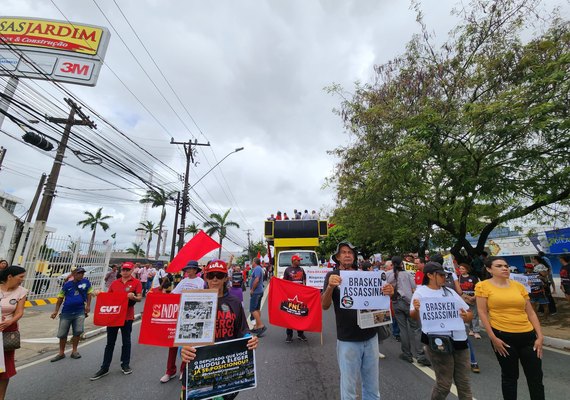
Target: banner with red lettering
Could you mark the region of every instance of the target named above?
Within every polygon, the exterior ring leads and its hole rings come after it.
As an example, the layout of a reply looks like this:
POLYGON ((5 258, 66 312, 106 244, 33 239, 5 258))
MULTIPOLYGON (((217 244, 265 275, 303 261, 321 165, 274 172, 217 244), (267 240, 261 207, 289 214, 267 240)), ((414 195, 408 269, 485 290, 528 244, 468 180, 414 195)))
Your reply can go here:
POLYGON ((296 283, 273 277, 270 282, 268 304, 269 322, 273 325, 275 325, 296 330, 318 332, 322 332, 322 311, 320 297, 320 290, 296 283))
POLYGON ((168 347, 174 347, 174 342, 180 299, 180 294, 153 293, 149 293, 146 298, 142 316, 142 320, 139 338, 139 344, 168 347))
POLYGON ((103 292, 97 295, 94 316, 94 325, 101 326, 108 326, 115 327, 124 325, 127 311, 128 301, 127 292, 103 292))

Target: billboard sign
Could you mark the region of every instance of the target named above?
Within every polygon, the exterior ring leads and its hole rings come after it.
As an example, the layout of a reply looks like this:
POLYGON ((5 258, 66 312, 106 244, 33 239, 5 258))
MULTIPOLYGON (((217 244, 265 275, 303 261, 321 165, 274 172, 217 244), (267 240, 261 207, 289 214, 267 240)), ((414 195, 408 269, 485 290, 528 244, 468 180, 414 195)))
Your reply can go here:
POLYGON ((545 232, 549 245, 551 254, 562 254, 570 252, 570 228, 563 228, 545 232))
POLYGON ((91 86, 95 86, 104 58, 110 37, 110 33, 107 28, 64 21, 45 20, 21 17, 0 17, 0 75, 12 75, 18 77, 37 79, 45 79, 91 86))

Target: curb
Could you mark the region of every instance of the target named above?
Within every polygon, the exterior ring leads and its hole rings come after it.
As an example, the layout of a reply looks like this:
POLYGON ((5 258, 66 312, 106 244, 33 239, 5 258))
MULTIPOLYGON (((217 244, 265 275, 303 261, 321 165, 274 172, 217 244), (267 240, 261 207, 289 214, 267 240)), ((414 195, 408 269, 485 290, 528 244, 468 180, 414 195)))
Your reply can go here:
POLYGON ((25 303, 25 307, 42 306, 50 304, 54 304, 57 303, 57 297, 53 297, 51 298, 32 300, 27 300, 25 303))
POLYGON ((569 351, 570 351, 570 340, 561 339, 557 338, 549 337, 545 336, 544 341, 544 345, 550 347, 562 350, 569 351))
MULTIPOLYGON (((86 332, 82 335, 82 339, 85 340, 91 338, 100 334, 106 331, 107 327, 99 327, 99 328, 86 332)), ((141 313, 134 315, 134 321, 136 321, 142 318, 142 313, 141 313)))

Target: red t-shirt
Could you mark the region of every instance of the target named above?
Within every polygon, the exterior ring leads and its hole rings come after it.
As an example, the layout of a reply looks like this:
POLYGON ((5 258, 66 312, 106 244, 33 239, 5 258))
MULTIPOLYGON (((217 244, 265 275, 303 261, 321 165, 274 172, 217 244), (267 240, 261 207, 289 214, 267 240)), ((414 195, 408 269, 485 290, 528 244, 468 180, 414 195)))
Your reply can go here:
MULTIPOLYGON (((130 279, 123 283, 122 278, 118 279, 113 282, 109 288, 109 292, 125 292, 129 293, 132 292, 138 294, 142 292, 142 285, 140 281, 132 277, 130 279)), ((134 320, 134 306, 135 302, 129 299, 129 306, 128 306, 125 320, 134 320)))

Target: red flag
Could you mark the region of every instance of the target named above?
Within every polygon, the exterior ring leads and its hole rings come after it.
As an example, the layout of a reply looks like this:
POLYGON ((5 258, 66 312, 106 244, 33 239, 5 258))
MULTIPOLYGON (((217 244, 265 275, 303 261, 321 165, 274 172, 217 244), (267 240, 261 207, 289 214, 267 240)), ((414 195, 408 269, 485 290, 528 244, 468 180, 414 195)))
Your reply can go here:
POLYGON ((318 332, 322 332, 322 311, 320 297, 320 291, 315 288, 309 287, 296 283, 273 277, 270 282, 269 297, 268 303, 269 321, 272 325, 275 325, 296 330, 318 332))
POLYGON ((181 270, 191 260, 198 260, 207 253, 220 247, 219 243, 218 243, 201 230, 188 242, 187 242, 174 258, 167 268, 167 272, 175 273, 181 270))
POLYGON ((93 323, 98 326, 108 326, 115 327, 124 325, 128 306, 128 301, 127 292, 104 292, 97 295, 93 323))
POLYGON ((139 344, 154 345, 154 346, 173 347, 177 322, 180 299, 180 294, 149 293, 146 298, 143 312, 139 338, 139 344))
POLYGON ((258 251, 257 256, 257 258, 261 260, 261 255, 260 251, 258 251))

